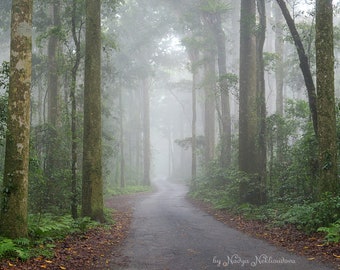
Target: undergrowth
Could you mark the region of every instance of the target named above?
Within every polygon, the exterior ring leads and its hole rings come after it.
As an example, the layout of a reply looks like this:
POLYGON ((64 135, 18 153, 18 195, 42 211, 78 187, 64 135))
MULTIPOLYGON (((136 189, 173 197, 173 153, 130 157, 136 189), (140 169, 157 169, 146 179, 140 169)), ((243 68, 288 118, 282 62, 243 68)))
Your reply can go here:
POLYGON ((119 187, 110 188, 107 188, 106 195, 107 196, 113 196, 130 194, 142 192, 148 192, 152 190, 152 187, 148 186, 138 185, 129 185, 123 188, 119 187))
POLYGON ((100 224, 87 217, 81 218, 74 220, 70 215, 60 216, 54 216, 50 214, 41 214, 37 215, 29 215, 29 231, 28 238, 11 239, 0 237, 0 259, 13 259, 17 258, 22 260, 26 260, 32 257, 43 256, 47 258, 53 257, 55 245, 54 242, 63 238, 70 234, 83 233, 89 229, 99 225, 100 224))
MULTIPOLYGON (((325 233, 325 241, 330 242, 340 242, 340 196, 334 196, 330 194, 324 194, 320 200, 315 202, 307 201, 299 202, 295 201, 274 200, 263 205, 258 206, 247 203, 240 204, 237 197, 239 180, 241 176, 240 175, 232 180, 228 180, 223 183, 216 181, 200 181, 197 189, 190 192, 190 196, 199 200, 210 203, 215 209, 224 209, 232 213, 241 215, 247 219, 252 220, 259 220, 267 222, 277 226, 283 226, 289 224, 293 225, 298 229, 303 231, 308 234, 316 232, 321 232, 325 233)), ((212 178, 214 175, 210 175, 212 178)))

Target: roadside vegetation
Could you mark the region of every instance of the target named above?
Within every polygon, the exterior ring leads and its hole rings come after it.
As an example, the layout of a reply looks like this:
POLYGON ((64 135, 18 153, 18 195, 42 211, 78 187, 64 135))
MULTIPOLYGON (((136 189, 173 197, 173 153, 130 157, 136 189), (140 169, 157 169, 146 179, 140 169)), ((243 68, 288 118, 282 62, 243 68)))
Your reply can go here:
MULTIPOLYGON (((309 120, 307 102, 290 100, 286 108, 287 114, 284 118, 277 115, 272 115, 267 119, 268 145, 269 153, 268 168, 266 184, 262 187, 253 187, 253 189, 259 188, 265 190, 266 204, 240 203, 239 186, 241 182, 251 185, 250 177, 255 177, 240 172, 236 169, 223 169, 218 160, 209 163, 202 174, 195 179, 195 188, 191 192, 191 196, 209 203, 217 209, 225 209, 235 214, 240 214, 249 220, 261 220, 276 226, 294 225, 298 229, 308 234, 319 232, 324 233, 326 242, 340 242, 340 196, 335 196, 330 193, 319 194, 317 186, 317 175, 316 168, 317 156, 315 156, 317 144, 309 120)), ((338 134, 340 134, 340 126, 338 125, 338 134)))

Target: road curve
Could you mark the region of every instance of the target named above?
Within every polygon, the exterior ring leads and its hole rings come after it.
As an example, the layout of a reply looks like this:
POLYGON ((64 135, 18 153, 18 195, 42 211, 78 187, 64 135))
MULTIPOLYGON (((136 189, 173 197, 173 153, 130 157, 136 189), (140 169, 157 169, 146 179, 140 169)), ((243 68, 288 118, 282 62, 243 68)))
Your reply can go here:
POLYGON ((263 269, 274 270, 278 269, 301 270, 324 270, 332 268, 306 259, 290 253, 257 239, 248 236, 223 224, 207 214, 194 207, 185 198, 188 189, 183 185, 169 182, 164 179, 160 179, 155 182, 157 191, 138 202, 135 208, 132 224, 129 235, 123 247, 123 255, 129 257, 130 265, 123 270, 185 270, 216 269, 263 269))

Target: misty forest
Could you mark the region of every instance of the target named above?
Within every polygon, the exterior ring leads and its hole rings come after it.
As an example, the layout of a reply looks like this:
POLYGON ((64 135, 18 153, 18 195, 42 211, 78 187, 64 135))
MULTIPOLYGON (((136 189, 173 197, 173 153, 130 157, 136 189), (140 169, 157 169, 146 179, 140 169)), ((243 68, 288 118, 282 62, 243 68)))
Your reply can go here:
POLYGON ((251 266, 260 269, 340 269, 340 191, 338 154, 340 149, 340 77, 337 71, 340 57, 340 2, 335 0, 33 0, 0 0, 0 269, 208 269, 251 266))

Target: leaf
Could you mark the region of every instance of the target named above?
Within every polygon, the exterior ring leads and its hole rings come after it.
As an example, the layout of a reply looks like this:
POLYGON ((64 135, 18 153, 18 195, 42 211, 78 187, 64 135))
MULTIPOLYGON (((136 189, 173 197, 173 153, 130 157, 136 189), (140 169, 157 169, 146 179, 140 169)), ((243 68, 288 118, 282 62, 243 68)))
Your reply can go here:
POLYGON ((336 258, 340 258, 340 255, 337 255, 333 253, 333 256, 336 258))
POLYGON ((316 259, 313 257, 309 257, 311 258, 307 258, 307 260, 311 261, 316 259))
POLYGON ((15 265, 9 262, 8 261, 8 264, 10 267, 14 267, 15 265))
POLYGON ((51 264, 53 262, 49 260, 45 260, 45 262, 51 264))
POLYGON ((59 269, 66 270, 66 267, 62 266, 58 266, 61 268, 59 269))

